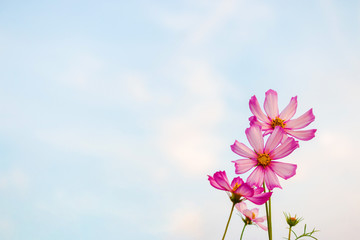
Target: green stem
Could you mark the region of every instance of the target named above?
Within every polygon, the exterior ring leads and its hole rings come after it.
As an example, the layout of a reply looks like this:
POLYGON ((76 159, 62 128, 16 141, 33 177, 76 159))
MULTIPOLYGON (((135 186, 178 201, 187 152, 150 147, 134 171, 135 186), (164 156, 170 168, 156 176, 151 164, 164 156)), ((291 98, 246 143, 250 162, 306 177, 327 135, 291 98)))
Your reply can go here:
POLYGON ((288 240, 290 240, 291 236, 291 227, 289 227, 289 231, 288 240))
POLYGON ((271 196, 269 199, 269 215, 270 229, 270 240, 272 240, 272 220, 271 205, 271 196))
POLYGON ((233 203, 230 214, 227 224, 225 230, 225 232, 224 232, 222 240, 226 239, 225 238, 225 234, 226 235, 229 223, 232 215, 235 204, 236 203, 233 203))
MULTIPOLYGON (((265 204, 266 210, 267 224, 268 230, 268 234, 269 240, 272 240, 272 231, 271 214, 271 198, 269 198, 269 205, 267 201, 265 204)), ((263 184, 264 192, 266 192, 266 190, 265 181, 263 184)))
POLYGON ((247 225, 248 224, 244 224, 244 227, 243 227, 241 235, 240 240, 242 240, 243 235, 245 228, 247 225))

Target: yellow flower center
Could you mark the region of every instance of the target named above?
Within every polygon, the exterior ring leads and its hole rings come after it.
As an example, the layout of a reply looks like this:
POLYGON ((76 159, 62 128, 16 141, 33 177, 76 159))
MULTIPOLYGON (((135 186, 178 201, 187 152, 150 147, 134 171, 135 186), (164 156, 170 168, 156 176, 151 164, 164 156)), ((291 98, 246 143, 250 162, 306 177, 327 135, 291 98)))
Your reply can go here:
POLYGON ((252 219, 256 219, 254 218, 256 217, 254 212, 252 212, 252 219))
POLYGON ((243 197, 239 194, 234 192, 242 185, 238 183, 235 183, 231 192, 230 200, 234 203, 236 203, 234 204, 238 203, 242 201, 241 197, 243 197))
POLYGON ((258 159, 258 165, 262 165, 264 167, 268 166, 270 164, 271 160, 271 159, 268 154, 258 154, 257 161, 258 159))
POLYGON ((275 128, 277 126, 282 126, 280 127, 284 128, 286 124, 285 125, 284 120, 281 119, 277 117, 276 118, 272 120, 271 124, 272 128, 275 128))
POLYGON ((234 193, 241 185, 242 184, 235 183, 234 187, 233 188, 234 193))

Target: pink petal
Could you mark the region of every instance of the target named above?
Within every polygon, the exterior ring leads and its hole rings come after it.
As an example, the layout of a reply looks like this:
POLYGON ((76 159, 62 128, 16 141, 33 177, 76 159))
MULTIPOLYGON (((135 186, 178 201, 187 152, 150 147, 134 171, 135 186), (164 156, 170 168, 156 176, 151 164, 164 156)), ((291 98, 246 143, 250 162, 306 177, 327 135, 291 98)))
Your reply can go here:
POLYGON ((252 173, 248 177, 246 182, 251 186, 261 186, 263 184, 264 178, 264 170, 263 166, 257 166, 252 173))
POLYGON ((249 119, 250 123, 250 126, 257 125, 261 127, 262 131, 270 130, 270 129, 272 130, 271 124, 266 122, 260 122, 255 116, 251 116, 249 119))
POLYGON ((280 119, 282 119, 286 121, 292 118, 296 112, 297 106, 297 96, 291 98, 290 102, 280 114, 280 119))
POLYGON ((278 101, 278 99, 277 92, 271 89, 267 91, 266 94, 264 105, 265 112, 266 112, 268 116, 272 119, 274 119, 279 116, 278 101))
POLYGON ((208 175, 208 179, 211 185, 215 188, 221 190, 227 190, 225 189, 216 183, 216 182, 213 177, 212 177, 208 175))
POLYGON ((238 174, 242 174, 248 171, 252 168, 257 165, 257 161, 256 160, 248 159, 240 159, 232 162, 236 163, 235 164, 235 173, 238 174))
POLYGON ((262 216, 264 217, 259 217, 253 220, 253 222, 258 222, 256 223, 263 222, 268 219, 265 217, 267 216, 262 216))
POLYGON ((282 140, 281 139, 281 144, 283 144, 288 140, 289 140, 290 137, 286 134, 284 134, 282 140))
POLYGON ((256 187, 258 188, 254 189, 254 196, 260 194, 264 192, 264 188, 260 187, 256 187))
POLYGON ((264 131, 263 136, 265 136, 273 132, 273 129, 272 128, 264 131))
POLYGON ((276 126, 274 130, 270 136, 267 140, 265 147, 265 151, 263 152, 267 153, 271 152, 274 149, 279 145, 283 137, 284 133, 284 131, 282 127, 278 126, 276 126))
POLYGON ((297 131, 287 130, 286 128, 286 132, 290 135, 298 139, 303 140, 305 141, 310 140, 315 137, 315 132, 318 130, 314 129, 308 130, 297 131))
POLYGON ((247 206, 245 202, 243 201, 239 203, 235 205, 235 206, 239 212, 243 213, 244 210, 247 209, 247 206))
POLYGON ((247 218, 252 219, 252 212, 248 209, 246 209, 242 212, 247 218))
POLYGON ((231 150, 235 153, 243 157, 250 158, 256 158, 257 156, 255 152, 248 147, 242 143, 241 143, 236 140, 235 141, 233 145, 231 145, 231 150))
POLYGON ((275 173, 270 169, 272 168, 267 167, 265 170, 265 176, 264 178, 266 185, 269 190, 273 190, 276 187, 283 189, 282 188, 279 182, 278 178, 275 173))
POLYGON ((231 185, 232 190, 237 183, 239 186, 243 184, 245 182, 239 177, 235 177, 237 178, 234 178, 231 184, 231 185))
POLYGON ((244 197, 246 197, 244 198, 250 197, 254 195, 254 191, 253 188, 252 188, 246 183, 242 184, 235 192, 235 193, 239 194, 244 197))
MULTIPOLYGON (((258 222, 255 222, 256 226, 257 225, 261 228, 266 231, 268 230, 268 228, 262 224, 258 222)), ((265 216, 265 218, 266 218, 266 217, 265 216)))
POLYGON ((263 153, 264 147, 264 140, 261 132, 261 128, 258 126, 251 126, 251 127, 246 129, 245 132, 248 140, 250 144, 254 149, 257 153, 263 153))
POLYGON ((217 184, 223 188, 224 190, 231 191, 232 189, 229 184, 229 181, 226 175, 225 171, 219 171, 214 174, 214 178, 217 184))
POLYGON ((261 205, 268 201, 272 194, 272 192, 265 192, 267 193, 263 193, 255 195, 252 197, 247 197, 247 199, 255 204, 260 205, 261 205))
POLYGON ((299 143, 292 138, 288 139, 290 140, 286 140, 284 144, 282 144, 271 152, 270 153, 269 155, 272 160, 274 160, 286 157, 287 156, 292 153, 295 149, 299 147, 299 143))
POLYGON ((268 117, 264 114, 260 107, 259 103, 255 95, 253 96, 252 96, 249 102, 249 107, 251 112, 260 120, 264 122, 269 122, 269 121, 268 117))
POLYGON ((291 120, 290 119, 287 123, 286 121, 286 128, 289 129, 299 129, 303 128, 307 126, 312 122, 315 120, 315 115, 314 117, 313 110, 311 109, 299 117, 295 119, 291 120))
POLYGON ((295 175, 297 166, 296 164, 284 163, 283 162, 271 161, 271 162, 269 166, 276 174, 286 180, 287 179, 295 175))

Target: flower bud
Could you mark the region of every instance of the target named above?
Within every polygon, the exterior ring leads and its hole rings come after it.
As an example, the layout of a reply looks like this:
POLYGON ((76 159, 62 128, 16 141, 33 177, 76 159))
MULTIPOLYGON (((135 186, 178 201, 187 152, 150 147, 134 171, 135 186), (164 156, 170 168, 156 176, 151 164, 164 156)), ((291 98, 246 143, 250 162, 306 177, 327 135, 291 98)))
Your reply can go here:
POLYGON ((303 218, 300 218, 296 217, 296 214, 294 217, 290 217, 292 216, 288 213, 289 214, 285 213, 284 214, 287 222, 290 227, 296 226, 299 222, 303 220, 303 218))

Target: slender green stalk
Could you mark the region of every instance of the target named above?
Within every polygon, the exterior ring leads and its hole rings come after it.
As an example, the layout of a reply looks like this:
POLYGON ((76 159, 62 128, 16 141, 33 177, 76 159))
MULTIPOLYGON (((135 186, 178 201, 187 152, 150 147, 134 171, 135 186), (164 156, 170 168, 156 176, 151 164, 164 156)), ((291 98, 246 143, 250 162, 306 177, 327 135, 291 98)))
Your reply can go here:
POLYGON ((225 234, 226 235, 229 223, 232 215, 235 204, 236 203, 233 203, 230 214, 227 224, 225 230, 225 232, 224 232, 222 240, 226 239, 225 238, 225 234))
POLYGON ((268 235, 269 240, 271 239, 270 227, 269 216, 268 207, 268 203, 267 202, 265 203, 266 213, 267 221, 268 235))
POLYGON ((290 240, 291 236, 291 227, 290 225, 289 230, 288 240, 290 240))
POLYGON ((242 240, 243 235, 245 228, 247 225, 248 224, 244 224, 244 226, 242 230, 241 237, 240 235, 240 240, 242 240))
POLYGON ((271 196, 269 199, 269 207, 268 205, 269 209, 269 217, 270 229, 269 227, 270 231, 270 240, 272 240, 272 220, 271 205, 271 196))
MULTIPOLYGON (((268 234, 269 240, 272 240, 272 231, 271 214, 271 198, 269 198, 268 202, 265 203, 266 210, 267 224, 268 230, 268 234)), ((263 184, 264 192, 266 192, 266 190, 265 181, 263 184)))

